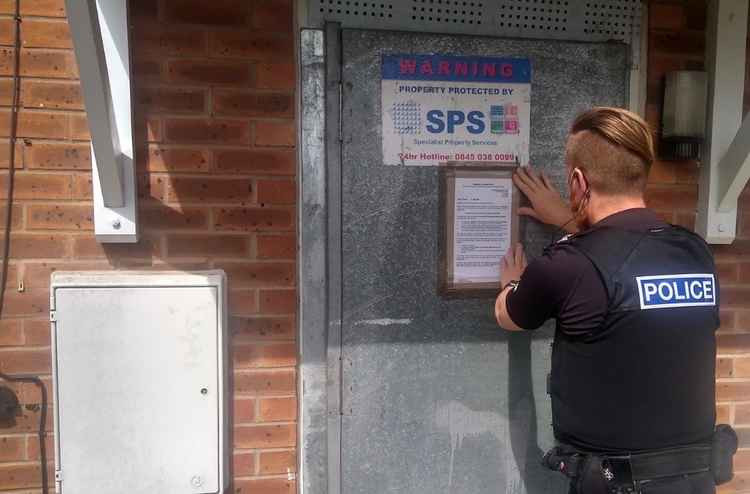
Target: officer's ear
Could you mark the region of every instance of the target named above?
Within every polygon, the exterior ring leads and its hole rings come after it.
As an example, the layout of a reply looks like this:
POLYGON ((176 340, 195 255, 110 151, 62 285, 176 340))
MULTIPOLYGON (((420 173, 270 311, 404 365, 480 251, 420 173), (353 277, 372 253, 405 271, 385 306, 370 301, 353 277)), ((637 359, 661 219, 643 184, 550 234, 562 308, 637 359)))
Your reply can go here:
POLYGON ((583 172, 579 167, 575 167, 571 174, 571 191, 572 193, 574 183, 582 195, 587 196, 590 194, 589 184, 583 172))

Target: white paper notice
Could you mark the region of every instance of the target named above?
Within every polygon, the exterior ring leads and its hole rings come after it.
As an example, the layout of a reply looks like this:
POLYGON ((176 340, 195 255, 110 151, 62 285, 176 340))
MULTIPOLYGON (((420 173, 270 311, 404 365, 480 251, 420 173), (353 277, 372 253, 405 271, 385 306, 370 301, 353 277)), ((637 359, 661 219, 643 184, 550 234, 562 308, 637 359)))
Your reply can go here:
POLYGON ((491 283, 500 281, 500 264, 502 256, 507 252, 511 241, 512 209, 512 180, 508 178, 455 178, 453 265, 454 283, 491 283))

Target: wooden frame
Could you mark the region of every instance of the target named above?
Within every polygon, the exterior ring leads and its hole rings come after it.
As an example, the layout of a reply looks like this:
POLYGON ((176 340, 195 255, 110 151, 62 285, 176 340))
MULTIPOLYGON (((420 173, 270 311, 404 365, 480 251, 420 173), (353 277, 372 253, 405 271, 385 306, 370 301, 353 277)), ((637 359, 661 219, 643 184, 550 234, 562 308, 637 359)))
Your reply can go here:
MULTIPOLYGON (((499 282, 485 283, 456 283, 453 278, 454 260, 454 238, 455 178, 464 178, 482 177, 491 178, 511 178, 518 167, 518 163, 479 162, 447 162, 439 169, 440 197, 438 290, 439 294, 446 297, 467 298, 485 298, 494 297, 499 290, 499 282)), ((513 184, 511 203, 511 246, 519 241, 519 223, 517 211, 520 200, 520 191, 513 184)))

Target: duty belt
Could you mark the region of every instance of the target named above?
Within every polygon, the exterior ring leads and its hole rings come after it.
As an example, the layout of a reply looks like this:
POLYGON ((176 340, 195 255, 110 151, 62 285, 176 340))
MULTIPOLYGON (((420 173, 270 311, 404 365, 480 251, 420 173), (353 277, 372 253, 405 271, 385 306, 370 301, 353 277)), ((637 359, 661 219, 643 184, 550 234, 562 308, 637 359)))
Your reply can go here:
POLYGON ((561 472, 571 478, 576 478, 585 473, 585 463, 593 457, 601 458, 602 474, 609 484, 624 485, 670 477, 707 472, 711 470, 711 445, 697 445, 644 453, 622 454, 603 454, 586 452, 564 446, 557 447, 549 451, 544 457, 543 462, 548 468, 561 472))

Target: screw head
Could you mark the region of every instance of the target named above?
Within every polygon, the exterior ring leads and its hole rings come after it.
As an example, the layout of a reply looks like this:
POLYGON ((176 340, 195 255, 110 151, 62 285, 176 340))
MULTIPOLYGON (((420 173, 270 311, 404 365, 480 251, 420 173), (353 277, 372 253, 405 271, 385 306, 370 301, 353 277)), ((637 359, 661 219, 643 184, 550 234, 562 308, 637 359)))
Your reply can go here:
POLYGON ((121 227, 121 223, 119 219, 116 219, 112 221, 112 226, 115 230, 119 230, 121 227))
POLYGON ((202 395, 207 395, 208 393, 208 392, 207 388, 202 388, 200 391, 202 395))
POLYGON ((720 232, 724 232, 725 230, 724 225, 722 224, 718 224, 717 227, 717 231, 720 232))
POLYGON ((192 486, 197 488, 202 486, 203 484, 203 479, 199 476, 196 475, 191 478, 191 484, 192 486))

